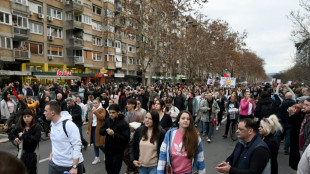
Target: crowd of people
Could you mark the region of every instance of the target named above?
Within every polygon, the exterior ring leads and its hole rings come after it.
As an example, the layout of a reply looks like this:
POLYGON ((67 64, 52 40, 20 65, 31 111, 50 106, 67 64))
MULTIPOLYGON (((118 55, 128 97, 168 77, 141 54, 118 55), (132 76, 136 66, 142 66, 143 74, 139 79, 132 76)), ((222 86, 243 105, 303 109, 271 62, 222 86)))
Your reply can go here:
POLYGON ((310 153, 309 145, 310 141, 310 88, 298 83, 288 85, 263 83, 251 84, 239 84, 234 88, 226 88, 219 85, 211 86, 200 84, 154 84, 146 87, 140 84, 112 83, 104 85, 88 82, 77 81, 70 84, 30 84, 26 83, 22 85, 17 82, 8 84, 1 90, 1 119, 10 139, 22 145, 20 158, 26 166, 28 173, 36 173, 37 155, 36 148, 40 142, 41 130, 35 123, 38 117, 42 118, 52 126, 49 134, 52 144, 48 172, 52 174, 67 171, 71 173, 81 173, 85 172, 83 153, 92 143, 94 150, 94 159, 91 163, 96 166, 103 159, 107 173, 119 173, 124 160, 127 167, 126 173, 190 173, 206 173, 203 145, 204 140, 208 143, 215 143, 212 139, 213 133, 222 127, 222 119, 226 117, 226 124, 223 138, 226 138, 232 121, 239 121, 236 133, 239 140, 230 156, 224 161, 216 166, 216 170, 221 173, 265 173, 278 174, 278 168, 277 157, 281 142, 284 141, 284 154, 289 156, 289 166, 301 174, 306 174, 310 173, 309 163, 310 153), (84 124, 88 126, 86 132, 89 136, 89 140, 84 139, 82 128, 84 124), (99 153, 99 148, 103 153, 100 160, 99 153))

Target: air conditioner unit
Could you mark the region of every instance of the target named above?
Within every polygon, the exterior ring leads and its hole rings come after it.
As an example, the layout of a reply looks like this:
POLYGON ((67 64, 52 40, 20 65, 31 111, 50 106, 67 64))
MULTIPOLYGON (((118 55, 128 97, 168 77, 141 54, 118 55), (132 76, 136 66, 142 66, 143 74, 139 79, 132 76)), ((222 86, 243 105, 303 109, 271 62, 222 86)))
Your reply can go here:
POLYGON ((48 56, 48 60, 53 60, 54 57, 52 56, 48 56))
POLYGON ((66 1, 66 5, 70 5, 70 1, 68 0, 66 1))
POLYGON ((38 18, 43 19, 44 18, 44 14, 40 13, 38 13, 38 18))
POLYGON ((51 21, 49 22, 53 21, 53 17, 52 16, 49 16, 47 17, 48 21, 51 21))
POLYGON ((33 14, 32 10, 31 12, 30 10, 29 16, 32 16, 33 14))
POLYGON ((53 41, 54 40, 54 36, 48 36, 48 40, 53 41))

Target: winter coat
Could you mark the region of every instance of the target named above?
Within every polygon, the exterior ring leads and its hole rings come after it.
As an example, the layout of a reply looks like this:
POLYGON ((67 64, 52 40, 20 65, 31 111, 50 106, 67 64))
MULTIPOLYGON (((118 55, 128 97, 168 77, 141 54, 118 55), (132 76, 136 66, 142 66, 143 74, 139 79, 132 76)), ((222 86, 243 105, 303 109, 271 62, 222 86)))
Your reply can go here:
POLYGON ((103 146, 105 143, 105 138, 107 137, 99 135, 100 128, 104 125, 106 116, 106 110, 104 108, 100 107, 101 108, 97 107, 99 108, 94 112, 91 110, 90 112, 88 124, 88 129, 87 129, 89 133, 90 137, 90 142, 95 143, 96 146, 103 146), (92 142, 92 137, 91 139, 92 132, 92 128, 93 114, 95 114, 97 118, 97 123, 95 133, 95 141, 97 142, 92 142))
MULTIPOLYGON (((7 102, 3 99, 2 100, 0 104, 1 108, 0 111, 1 109, 1 119, 7 119, 11 116, 10 115, 8 108, 7 102)), ((13 114, 16 109, 17 105, 14 100, 11 100, 14 105, 14 109, 13 114)))
MULTIPOLYGON (((130 161, 139 160, 140 150, 140 142, 142 138, 142 132, 144 125, 137 128, 137 129, 134 134, 133 139, 131 140, 129 149, 130 161)), ((159 135, 157 141, 156 139, 157 153, 158 159, 159 157, 160 147, 165 136, 166 131, 160 127, 159 128, 159 135)))
POLYGON ((78 126, 76 127, 81 127, 82 125, 82 110, 80 106, 76 103, 75 102, 74 107, 68 107, 68 111, 72 117, 72 121, 78 126))
POLYGON ((201 101, 199 110, 201 111, 201 121, 208 122, 210 122, 214 119, 212 118, 216 118, 217 115, 220 111, 220 109, 217 102, 213 99, 212 104, 212 106, 209 106, 209 104, 207 100, 207 99, 201 101), (208 110, 209 107, 213 107, 212 108, 211 116, 208 110))
MULTIPOLYGON (((244 98, 243 98, 240 103, 240 112, 239 110, 240 115, 248 116, 249 114, 248 115, 249 106, 249 102, 244 98)), ((250 115, 252 115, 253 117, 254 111, 254 102, 252 98, 251 99, 250 103, 252 104, 252 111, 250 115)))

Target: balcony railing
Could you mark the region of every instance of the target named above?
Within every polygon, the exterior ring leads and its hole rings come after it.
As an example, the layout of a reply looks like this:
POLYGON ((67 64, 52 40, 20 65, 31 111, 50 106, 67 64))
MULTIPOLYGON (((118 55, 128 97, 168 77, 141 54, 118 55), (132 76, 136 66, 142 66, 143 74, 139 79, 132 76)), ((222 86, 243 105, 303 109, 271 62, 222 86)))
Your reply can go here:
POLYGON ((84 40, 79 38, 71 38, 70 40, 69 38, 69 43, 70 47, 83 47, 84 45, 84 40))
POLYGON ((11 1, 11 9, 15 11, 21 11, 19 12, 29 13, 30 14, 29 6, 27 6, 23 4, 17 2, 11 1))
POLYGON ((13 26, 14 38, 14 39, 21 40, 27 40, 29 37, 30 30, 26 28, 21 28, 18 26, 13 26))
POLYGON ((80 29, 84 29, 84 23, 79 22, 74 20, 69 20, 67 21, 66 22, 66 27, 67 25, 69 29, 79 28, 80 29))
POLYGON ((84 57, 80 56, 74 56, 74 64, 84 64, 84 57))
POLYGON ((31 51, 27 50, 14 49, 14 58, 16 59, 29 60, 30 58, 30 52, 31 51))
POLYGON ((68 11, 74 10, 76 12, 81 12, 85 9, 84 8, 83 4, 80 4, 73 1, 68 1, 70 2, 65 2, 70 4, 68 5, 64 8, 68 11))
POLYGON ((108 69, 116 69, 115 62, 105 62, 105 67, 108 69))

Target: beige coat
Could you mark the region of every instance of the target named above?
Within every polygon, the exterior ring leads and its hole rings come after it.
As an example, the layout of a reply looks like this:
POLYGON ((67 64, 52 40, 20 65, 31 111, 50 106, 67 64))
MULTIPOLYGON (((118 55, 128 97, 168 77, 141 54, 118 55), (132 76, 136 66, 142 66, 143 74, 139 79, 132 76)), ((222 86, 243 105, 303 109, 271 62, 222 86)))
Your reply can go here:
POLYGON ((99 133, 100 129, 104 124, 105 122, 106 112, 104 108, 100 108, 94 112, 91 110, 90 112, 88 124, 88 129, 90 140, 90 142, 94 143, 97 146, 103 146, 105 143, 105 136, 101 136, 99 133), (92 142, 91 139, 92 124, 93 118, 93 114, 95 114, 97 118, 97 123, 95 135, 95 141, 97 142, 92 142))

